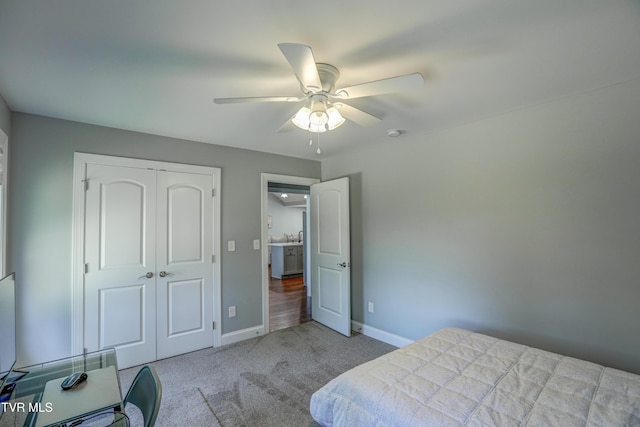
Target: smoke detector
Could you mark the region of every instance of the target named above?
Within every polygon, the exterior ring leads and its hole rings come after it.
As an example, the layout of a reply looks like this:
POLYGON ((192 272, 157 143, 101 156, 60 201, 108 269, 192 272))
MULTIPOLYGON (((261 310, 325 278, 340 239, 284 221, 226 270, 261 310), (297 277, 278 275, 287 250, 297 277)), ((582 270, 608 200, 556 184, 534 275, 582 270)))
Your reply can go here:
POLYGON ((401 135, 402 131, 398 129, 391 129, 387 130, 387 136, 392 137, 397 137, 401 135))

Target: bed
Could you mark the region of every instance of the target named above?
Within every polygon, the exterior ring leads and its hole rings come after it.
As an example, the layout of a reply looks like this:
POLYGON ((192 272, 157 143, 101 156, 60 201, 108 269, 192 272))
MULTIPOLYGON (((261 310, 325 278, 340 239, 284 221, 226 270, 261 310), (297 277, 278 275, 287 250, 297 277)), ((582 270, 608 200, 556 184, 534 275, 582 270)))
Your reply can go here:
POLYGON ((312 395, 310 409, 312 417, 323 426, 378 426, 518 426, 640 426, 640 375, 634 374, 457 328, 446 328, 404 347, 356 367, 335 378, 312 395))

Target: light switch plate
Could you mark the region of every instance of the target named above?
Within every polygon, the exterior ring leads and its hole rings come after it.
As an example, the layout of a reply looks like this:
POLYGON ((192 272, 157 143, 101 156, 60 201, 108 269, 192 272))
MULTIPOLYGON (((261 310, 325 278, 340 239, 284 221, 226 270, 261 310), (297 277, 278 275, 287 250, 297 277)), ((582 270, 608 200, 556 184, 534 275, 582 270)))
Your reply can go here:
POLYGON ((229 240, 228 243, 228 251, 231 252, 235 251, 236 247, 235 246, 235 240, 229 240))
POLYGON ((253 249, 255 250, 259 250, 260 248, 260 240, 256 239, 257 240, 253 240, 253 249))

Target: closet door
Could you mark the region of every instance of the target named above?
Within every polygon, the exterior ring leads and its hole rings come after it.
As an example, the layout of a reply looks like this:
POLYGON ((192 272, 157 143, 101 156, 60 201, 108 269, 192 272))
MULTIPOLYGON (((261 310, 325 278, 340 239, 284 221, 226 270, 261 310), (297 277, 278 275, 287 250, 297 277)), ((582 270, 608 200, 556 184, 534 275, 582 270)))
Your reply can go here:
POLYGON ((117 347, 119 368, 123 368, 156 360, 156 287, 155 283, 156 267, 156 172, 152 170, 94 164, 88 164, 86 170, 85 203, 85 240, 84 311, 85 321, 84 346, 89 351, 94 351, 107 347, 117 347))
POLYGON ((213 180, 211 175, 178 172, 158 171, 157 180, 157 305, 157 358, 164 358, 212 346, 213 342, 213 330, 212 205, 213 180))
POLYGON ((84 348, 91 352, 107 347, 116 347, 120 369, 207 347, 213 346, 214 281, 213 258, 213 199, 214 175, 206 174, 88 163, 86 167, 85 189, 84 230, 84 348))

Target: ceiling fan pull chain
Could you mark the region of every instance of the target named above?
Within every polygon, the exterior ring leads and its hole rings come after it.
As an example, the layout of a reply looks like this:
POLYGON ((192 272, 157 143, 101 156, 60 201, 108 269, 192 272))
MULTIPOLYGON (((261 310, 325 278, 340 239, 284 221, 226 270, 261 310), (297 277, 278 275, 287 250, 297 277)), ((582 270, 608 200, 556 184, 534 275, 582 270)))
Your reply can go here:
POLYGON ((321 154, 320 145, 320 133, 317 133, 317 148, 316 152, 319 156, 321 154))
POLYGON ((312 137, 312 133, 310 129, 310 126, 309 128, 309 145, 311 146, 313 143, 312 137))

